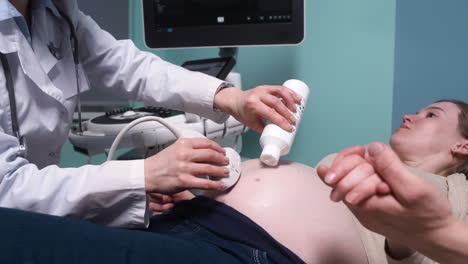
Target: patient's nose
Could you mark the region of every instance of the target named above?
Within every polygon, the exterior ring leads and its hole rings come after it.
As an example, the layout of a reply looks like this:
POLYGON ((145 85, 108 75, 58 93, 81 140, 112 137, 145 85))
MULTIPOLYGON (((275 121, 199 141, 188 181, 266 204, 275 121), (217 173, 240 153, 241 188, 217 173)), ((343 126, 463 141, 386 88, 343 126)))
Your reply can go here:
POLYGON ((415 120, 414 119, 411 115, 404 115, 403 118, 403 123, 407 123, 405 122, 411 123, 415 120))

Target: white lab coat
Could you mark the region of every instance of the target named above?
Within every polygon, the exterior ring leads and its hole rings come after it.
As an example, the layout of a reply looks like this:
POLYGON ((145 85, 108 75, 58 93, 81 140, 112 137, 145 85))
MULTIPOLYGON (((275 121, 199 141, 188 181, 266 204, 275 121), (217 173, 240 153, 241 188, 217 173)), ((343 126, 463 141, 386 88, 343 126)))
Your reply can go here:
MULTIPOLYGON (((20 143, 12 134, 10 107, 3 69, 0 73, 0 207, 5 207, 83 219, 110 226, 134 228, 146 226, 148 218, 147 200, 144 188, 143 161, 112 161, 99 166, 85 166, 78 168, 59 168, 60 152, 68 134, 77 100, 76 81, 70 43, 70 32, 65 20, 47 10, 35 12, 32 30, 32 49, 13 19, 0 21, 0 51, 6 54, 11 68, 14 82, 20 131, 27 139, 28 154, 26 159, 15 156, 20 143), (46 46, 50 42, 60 49, 63 57, 60 61, 53 57, 46 46)), ((131 41, 117 41, 109 34, 99 28, 94 21, 77 9, 76 0, 57 0, 57 4, 71 19, 76 27, 80 50, 82 92, 89 89, 85 76, 92 85, 129 99, 143 101, 149 104, 195 113, 220 122, 226 119, 227 115, 213 111, 213 100, 216 90, 222 81, 199 73, 194 73, 168 63, 151 54, 138 50, 131 41)))

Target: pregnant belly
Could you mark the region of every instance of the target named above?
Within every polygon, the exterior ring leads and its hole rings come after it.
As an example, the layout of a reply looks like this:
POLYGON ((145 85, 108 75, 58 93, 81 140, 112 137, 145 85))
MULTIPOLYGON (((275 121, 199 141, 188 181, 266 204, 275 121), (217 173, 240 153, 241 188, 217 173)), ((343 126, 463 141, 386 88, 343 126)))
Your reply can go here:
POLYGON ((214 198, 219 201, 227 204, 247 216, 267 231, 273 237, 308 263, 319 263, 323 264, 332 263, 367 263, 367 259, 354 221, 348 209, 341 203, 331 202, 329 198, 330 191, 328 187, 323 184, 316 174, 315 169, 301 164, 284 161, 276 168, 263 167, 258 160, 250 160, 242 163, 242 175, 238 183, 227 193, 214 198))

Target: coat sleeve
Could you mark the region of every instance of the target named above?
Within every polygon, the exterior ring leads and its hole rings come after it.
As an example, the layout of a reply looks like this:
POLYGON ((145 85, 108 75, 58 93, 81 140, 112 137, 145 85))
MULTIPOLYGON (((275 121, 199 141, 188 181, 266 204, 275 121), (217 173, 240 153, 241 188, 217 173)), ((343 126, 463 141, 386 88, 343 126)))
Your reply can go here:
POLYGON ((192 113, 209 118, 217 122, 223 122, 228 118, 227 114, 213 111, 214 96, 218 88, 223 81, 205 74, 190 71, 165 61, 151 53, 141 51, 129 40, 117 40, 98 26, 92 19, 77 10, 77 34, 80 44, 80 59, 89 82, 92 87, 106 90, 123 98, 142 101, 148 104, 192 113))
POLYGON ((42 169, 22 158, 16 156, 19 145, 17 138, 3 132, 0 126, 0 207, 4 207, 53 215, 77 218, 108 226, 132 228, 142 228, 148 225, 149 213, 144 185, 143 168, 143 161, 139 160, 133 161, 118 161, 108 162, 98 166, 91 165, 78 168, 60 168, 54 165, 48 166, 42 169))

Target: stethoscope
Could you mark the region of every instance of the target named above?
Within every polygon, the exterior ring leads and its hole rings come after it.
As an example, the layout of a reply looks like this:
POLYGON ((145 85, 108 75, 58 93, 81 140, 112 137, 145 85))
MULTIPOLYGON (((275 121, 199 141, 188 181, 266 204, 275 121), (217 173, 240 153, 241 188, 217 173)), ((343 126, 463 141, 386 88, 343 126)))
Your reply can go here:
MULTIPOLYGON (((14 135, 19 141, 19 148, 17 152, 18 157, 26 158, 27 154, 27 145, 26 138, 22 136, 20 132, 17 112, 16 105, 16 101, 14 91, 14 84, 11 69, 10 69, 6 54, 0 52, 0 60, 3 67, 6 81, 6 86, 9 97, 12 126, 12 130, 14 135)), ((76 31, 71 20, 63 11, 56 7, 61 16, 65 19, 69 27, 71 34, 70 38, 71 42, 71 46, 75 67, 75 72, 77 85, 78 113, 78 131, 82 133, 82 121, 81 112, 80 93, 79 62, 78 41, 76 31)), ((54 48, 52 44, 49 44, 48 47, 50 52, 55 58, 60 60, 61 58, 60 54, 57 53, 57 48, 54 48)))

